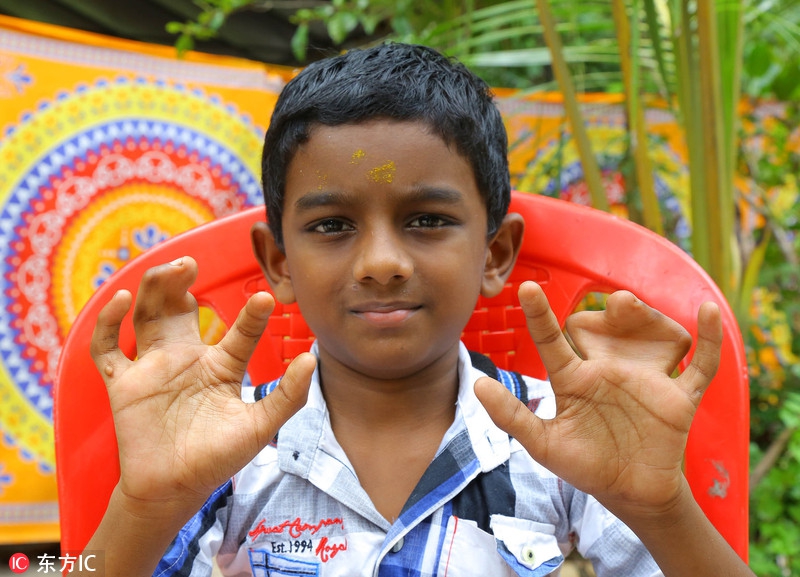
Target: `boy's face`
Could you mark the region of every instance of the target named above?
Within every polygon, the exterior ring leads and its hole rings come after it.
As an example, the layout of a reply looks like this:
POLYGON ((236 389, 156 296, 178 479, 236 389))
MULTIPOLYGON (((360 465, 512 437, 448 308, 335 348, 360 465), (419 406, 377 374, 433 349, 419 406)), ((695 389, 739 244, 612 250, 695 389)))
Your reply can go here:
POLYGON ((421 123, 377 120, 358 124, 313 128, 309 141, 298 149, 288 168, 283 213, 284 252, 279 251, 265 226, 254 230, 254 247, 278 300, 285 303, 296 301, 319 342, 321 362, 336 363, 367 376, 380 379, 402 378, 439 364, 455 363, 460 336, 481 292, 490 295, 499 291, 516 254, 516 247, 495 249, 496 241, 487 239, 487 213, 469 162, 421 123), (500 267, 496 262, 503 258, 512 262, 500 267))

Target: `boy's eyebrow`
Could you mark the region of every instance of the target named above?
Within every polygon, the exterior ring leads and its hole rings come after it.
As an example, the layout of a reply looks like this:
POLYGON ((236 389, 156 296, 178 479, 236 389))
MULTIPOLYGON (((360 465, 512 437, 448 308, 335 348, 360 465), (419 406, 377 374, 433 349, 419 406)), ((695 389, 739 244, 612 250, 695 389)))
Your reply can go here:
POLYGON ((463 194, 459 190, 447 187, 431 186, 422 186, 414 188, 410 194, 402 199, 406 202, 410 201, 423 202, 428 201, 441 202, 447 204, 456 204, 462 202, 464 198, 463 194))
POLYGON ((341 192, 333 191, 326 191, 322 192, 311 192, 304 195, 295 201, 295 208, 299 211, 310 210, 319 207, 348 204, 347 195, 341 192))
MULTIPOLYGON (((439 202, 447 204, 456 204, 463 201, 463 194, 458 190, 446 187, 432 186, 419 186, 412 189, 409 193, 402 196, 402 203, 429 202, 439 202)), ((295 208, 299 211, 310 210, 316 208, 328 206, 342 206, 358 202, 345 192, 337 191, 308 192, 295 201, 295 208)))

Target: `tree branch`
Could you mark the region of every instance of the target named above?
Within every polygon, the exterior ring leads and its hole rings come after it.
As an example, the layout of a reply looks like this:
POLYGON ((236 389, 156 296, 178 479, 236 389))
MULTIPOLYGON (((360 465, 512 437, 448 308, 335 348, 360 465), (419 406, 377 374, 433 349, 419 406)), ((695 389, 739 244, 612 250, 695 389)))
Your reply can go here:
POLYGON ((762 458, 751 472, 749 480, 749 491, 751 495, 753 491, 772 468, 780 457, 788 444, 791 437, 797 429, 796 427, 788 427, 781 432, 773 441, 770 445, 762 458))

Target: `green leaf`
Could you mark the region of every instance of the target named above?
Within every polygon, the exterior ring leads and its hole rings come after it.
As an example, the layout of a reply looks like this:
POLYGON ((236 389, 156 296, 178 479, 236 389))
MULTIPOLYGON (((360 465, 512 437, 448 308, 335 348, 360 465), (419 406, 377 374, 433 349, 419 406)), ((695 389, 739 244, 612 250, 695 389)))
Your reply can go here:
POLYGON ((308 22, 315 17, 315 13, 312 10, 305 8, 297 10, 290 18, 290 21, 294 23, 308 22))
POLYGON ((767 72, 771 65, 775 60, 772 52, 772 48, 765 42, 752 44, 745 54, 744 63, 749 74, 755 76, 761 75, 767 72))
POLYGON ((183 56, 186 52, 192 50, 194 47, 194 39, 189 34, 184 33, 176 40, 175 46, 179 56, 183 56))
POLYGON ((784 425, 791 428, 796 428, 800 427, 800 393, 796 392, 790 392, 787 396, 779 412, 780 418, 784 425))
POLYGON ((297 60, 301 62, 305 61, 309 34, 309 27, 308 23, 300 23, 291 39, 291 47, 293 54, 297 60))
POLYGON ((168 33, 173 34, 179 34, 183 32, 185 28, 185 24, 181 22, 171 21, 165 25, 165 29, 168 33))
POLYGON ((227 16, 223 11, 217 9, 212 15, 208 23, 208 27, 214 30, 218 30, 223 25, 226 20, 227 16))
MULTIPOLYGON (((514 67, 536 65, 548 65, 552 63, 552 54, 546 47, 512 50, 499 50, 478 53, 462 57, 468 65, 488 67, 514 67)), ((619 62, 619 55, 615 47, 598 47, 586 46, 584 47, 566 47, 560 52, 565 62, 572 63, 578 62, 585 63, 589 62, 614 64, 619 62)))
POLYGON ((374 34, 375 30, 382 20, 379 16, 375 15, 365 14, 361 18, 361 24, 366 34, 370 35, 374 34))
POLYGON ((358 25, 358 17, 354 14, 350 12, 337 12, 327 21, 327 29, 330 36, 335 44, 341 44, 347 37, 358 25))

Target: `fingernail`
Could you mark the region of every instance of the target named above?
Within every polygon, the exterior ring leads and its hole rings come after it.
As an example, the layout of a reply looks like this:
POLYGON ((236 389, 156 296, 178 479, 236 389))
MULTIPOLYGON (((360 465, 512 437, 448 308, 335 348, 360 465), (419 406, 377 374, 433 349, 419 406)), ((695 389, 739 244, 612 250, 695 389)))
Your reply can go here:
POLYGON ((181 257, 179 258, 174 260, 169 263, 170 265, 175 266, 181 266, 183 257, 181 257))

